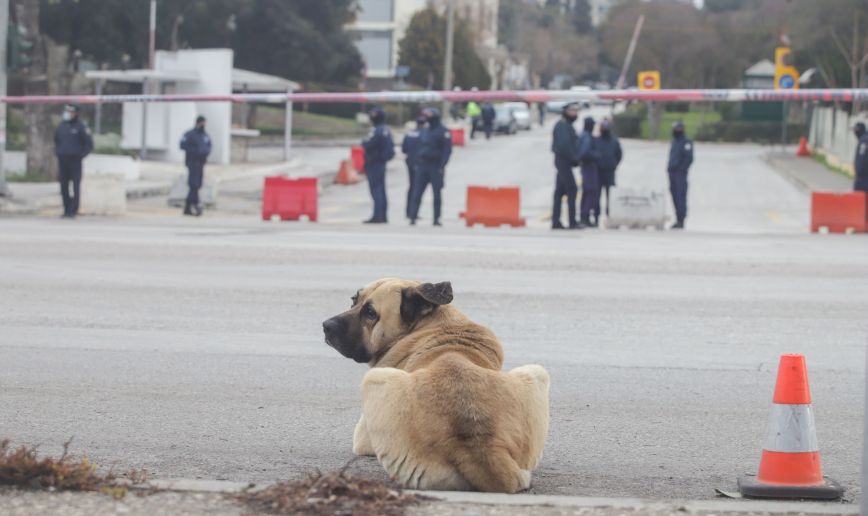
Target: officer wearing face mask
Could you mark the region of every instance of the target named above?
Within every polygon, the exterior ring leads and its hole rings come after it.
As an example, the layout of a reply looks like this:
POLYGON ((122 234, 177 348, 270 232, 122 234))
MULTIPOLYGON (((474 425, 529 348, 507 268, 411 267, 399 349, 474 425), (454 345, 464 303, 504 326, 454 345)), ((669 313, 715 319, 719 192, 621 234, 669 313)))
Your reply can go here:
POLYGON ((411 213, 410 214, 411 224, 415 225, 424 192, 430 182, 432 188, 434 205, 434 226, 441 226, 441 191, 444 185, 445 167, 451 155, 452 147, 451 132, 442 125, 439 110, 432 108, 426 108, 423 113, 428 125, 420 132, 421 145, 417 155, 411 213))
POLYGON ((573 125, 578 116, 578 105, 574 103, 568 103, 563 107, 561 119, 554 126, 551 149, 555 156, 554 164, 557 171, 552 214, 552 229, 579 229, 579 224, 576 219, 576 207, 577 185, 572 169, 579 164, 578 149, 578 137, 573 125), (568 225, 564 226, 561 222, 561 213, 563 196, 567 196, 568 218, 568 225))
POLYGON ((411 210, 413 187, 415 178, 416 162, 417 156, 421 146, 421 132, 426 123, 426 118, 421 115, 416 119, 416 125, 415 129, 410 130, 405 133, 402 143, 402 152, 407 156, 405 160, 408 172, 408 186, 406 210, 406 215, 409 220, 411 217, 411 210))
POLYGON ((202 216, 202 210, 199 200, 199 191, 202 186, 204 178, 204 167, 213 147, 210 137, 205 130, 207 120, 202 116, 197 116, 195 127, 184 134, 180 143, 180 148, 185 151, 185 163, 188 170, 188 194, 186 198, 183 214, 190 216, 202 216))
POLYGON ((55 153, 58 159, 59 167, 59 180, 64 209, 63 218, 74 218, 78 213, 80 201, 80 185, 82 177, 82 160, 93 150, 93 142, 89 128, 78 118, 79 107, 71 104, 64 107, 62 123, 57 127, 54 137, 55 145, 55 153))
POLYGON ((668 172, 671 193, 676 215, 676 222, 670 229, 684 229, 685 220, 687 212, 688 171, 693 161, 694 152, 693 141, 686 138, 684 124, 680 121, 674 123, 672 131, 673 137, 669 153, 668 172))
POLYGON ((385 180, 386 165, 395 155, 394 145, 391 133, 385 122, 385 113, 381 108, 375 107, 368 112, 373 127, 368 138, 362 142, 365 154, 365 170, 374 207, 372 218, 363 222, 367 224, 376 224, 387 223, 387 200, 385 180))
POLYGON ((866 134, 866 124, 859 122, 854 125, 853 131, 858 140, 854 163, 854 190, 868 192, 868 134, 866 134))

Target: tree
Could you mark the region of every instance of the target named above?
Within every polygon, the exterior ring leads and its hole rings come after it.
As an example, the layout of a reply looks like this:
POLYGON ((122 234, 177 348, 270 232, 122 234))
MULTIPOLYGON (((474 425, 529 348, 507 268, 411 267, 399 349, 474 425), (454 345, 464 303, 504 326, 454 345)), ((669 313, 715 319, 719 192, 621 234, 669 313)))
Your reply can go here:
MULTIPOLYGON (((399 64, 410 68, 408 82, 425 87, 434 87, 442 81, 445 56, 445 48, 446 20, 433 9, 429 8, 418 12, 412 17, 404 37, 399 43, 399 64)), ((463 20, 456 20, 454 39, 453 68, 453 85, 466 89, 475 87, 486 90, 491 85, 491 79, 482 61, 474 49, 467 25, 463 20)))
POLYGON ((588 0, 574 0, 570 14, 570 20, 575 31, 581 34, 586 34, 592 31, 593 27, 591 17, 591 7, 588 0))
MULTIPOLYGON (((40 15, 40 0, 17 0, 13 5, 14 22, 24 29, 33 43, 32 62, 22 73, 25 95, 46 95, 50 93, 49 57, 48 52, 52 45, 41 34, 39 21, 40 15)), ((28 105, 24 108, 27 128, 26 137, 26 167, 28 174, 45 179, 57 178, 57 171, 52 144, 52 123, 50 106, 42 104, 40 105, 28 105)))

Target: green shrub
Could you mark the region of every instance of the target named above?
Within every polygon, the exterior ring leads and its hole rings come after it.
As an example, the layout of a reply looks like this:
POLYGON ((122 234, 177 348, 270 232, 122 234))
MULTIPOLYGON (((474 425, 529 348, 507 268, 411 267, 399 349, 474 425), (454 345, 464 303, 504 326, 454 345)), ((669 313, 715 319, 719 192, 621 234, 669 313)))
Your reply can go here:
MULTIPOLYGON (((781 124, 774 122, 750 122, 722 121, 717 123, 705 124, 700 127, 694 136, 695 141, 749 142, 769 144, 781 142, 782 132, 781 124)), ((807 135, 807 129, 803 123, 788 123, 787 128, 787 143, 796 143, 802 137, 807 135)))

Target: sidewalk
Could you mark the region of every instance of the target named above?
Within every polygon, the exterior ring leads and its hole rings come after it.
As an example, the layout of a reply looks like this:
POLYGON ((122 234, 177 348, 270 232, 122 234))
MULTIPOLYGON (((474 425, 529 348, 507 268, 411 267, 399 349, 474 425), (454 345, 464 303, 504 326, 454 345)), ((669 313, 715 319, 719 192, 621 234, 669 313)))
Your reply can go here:
MULTIPOLYGON (((223 165, 209 165, 206 169, 206 184, 216 184, 220 187, 247 181, 259 182, 266 176, 283 174, 325 177, 336 172, 313 167, 298 159, 294 159, 288 162, 268 163, 246 163, 223 165)), ((12 198, 0 198, 0 214, 27 215, 50 210, 55 211, 61 209, 61 199, 57 182, 33 183, 24 183, 10 182, 9 187, 12 192, 12 198)), ((186 176, 186 169, 181 164, 158 162, 144 162, 141 166, 141 174, 138 180, 125 182, 127 200, 151 197, 167 197, 173 185, 186 176)), ((82 182, 86 185, 87 177, 82 182)))
POLYGON ((820 163, 809 157, 797 157, 794 152, 788 152, 784 153, 777 151, 770 151, 765 158, 769 165, 798 188, 808 193, 815 191, 834 192, 844 193, 853 191, 853 180, 841 174, 830 170, 820 163))
MULTIPOLYGON (((634 514, 669 515, 716 515, 838 514, 857 515, 859 506, 837 503, 755 501, 731 500, 683 501, 659 501, 630 499, 529 495, 513 495, 466 492, 418 492, 423 495, 439 499, 407 507, 406 514, 422 516, 459 514, 470 515, 531 515, 552 516, 569 515, 612 516, 634 514)), ((154 493, 131 491, 120 501, 107 495, 96 493, 28 491, 0 488, 0 505, 6 514, 17 516, 126 514, 132 516, 160 514, 187 515, 207 514, 240 516, 244 514, 262 514, 232 498, 250 485, 244 483, 194 480, 152 481, 161 490, 154 493)))

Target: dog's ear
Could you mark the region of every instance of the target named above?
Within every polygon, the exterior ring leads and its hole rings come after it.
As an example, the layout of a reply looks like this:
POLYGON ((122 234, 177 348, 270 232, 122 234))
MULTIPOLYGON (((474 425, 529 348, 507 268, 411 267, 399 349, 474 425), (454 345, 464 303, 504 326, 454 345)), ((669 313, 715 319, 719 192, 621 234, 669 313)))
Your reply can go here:
POLYGON ((437 306, 449 304, 453 299, 452 287, 450 282, 435 283, 424 283, 416 287, 402 289, 401 317, 405 323, 410 324, 422 317, 434 311, 437 306))

